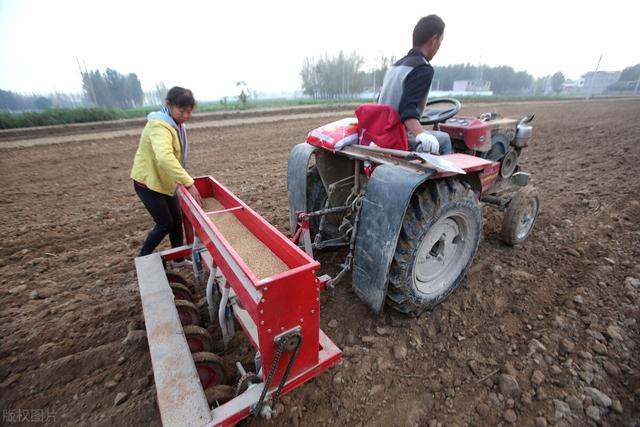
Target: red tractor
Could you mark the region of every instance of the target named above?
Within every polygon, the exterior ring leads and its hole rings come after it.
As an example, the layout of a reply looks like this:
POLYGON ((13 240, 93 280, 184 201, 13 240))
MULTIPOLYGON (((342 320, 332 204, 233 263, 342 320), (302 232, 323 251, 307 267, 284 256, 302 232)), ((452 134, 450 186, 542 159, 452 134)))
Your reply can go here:
POLYGON ((339 273, 327 283, 331 287, 351 271, 354 290, 373 312, 380 313, 385 302, 400 312, 416 315, 438 304, 455 290, 468 270, 477 251, 482 229, 481 205, 489 205, 504 211, 501 238, 508 245, 520 244, 529 236, 539 212, 540 202, 535 189, 529 183, 529 175, 519 170, 519 160, 532 135, 532 115, 519 120, 488 113, 475 117, 458 116, 461 105, 455 98, 429 101, 420 123, 450 134, 455 154, 438 156, 415 152, 360 145, 357 119, 344 119, 311 131, 306 142, 296 145, 289 154, 287 179, 291 228, 296 241, 308 253, 337 248, 348 248, 348 253, 339 273))

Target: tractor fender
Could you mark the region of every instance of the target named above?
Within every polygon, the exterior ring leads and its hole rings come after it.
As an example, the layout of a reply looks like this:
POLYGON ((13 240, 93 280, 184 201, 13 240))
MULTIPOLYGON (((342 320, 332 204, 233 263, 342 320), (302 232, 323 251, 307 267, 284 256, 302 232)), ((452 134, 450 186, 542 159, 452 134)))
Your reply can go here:
POLYGON ((309 164, 309 160, 317 148, 307 143, 300 143, 295 145, 289 154, 288 160, 287 183, 287 187, 291 234, 294 234, 297 224, 296 212, 307 212, 307 177, 309 164))
POLYGON ((419 173, 396 167, 385 165, 377 165, 368 182, 365 194, 363 198, 356 236, 353 261, 352 282, 354 291, 374 313, 378 314, 382 311, 387 290, 389 270, 395 251, 398 238, 406 211, 412 196, 418 187, 426 181, 435 171, 428 170, 419 173))

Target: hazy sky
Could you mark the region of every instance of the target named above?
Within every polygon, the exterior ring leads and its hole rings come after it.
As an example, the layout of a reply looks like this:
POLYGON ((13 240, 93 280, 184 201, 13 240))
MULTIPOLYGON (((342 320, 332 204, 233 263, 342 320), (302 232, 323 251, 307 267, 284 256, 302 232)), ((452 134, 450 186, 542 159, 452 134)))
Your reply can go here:
POLYGON ((79 92, 81 88, 76 57, 84 60, 88 68, 114 68, 123 73, 136 72, 146 91, 162 80, 167 86, 178 85, 192 88, 199 99, 208 99, 235 94, 234 81, 243 80, 260 92, 294 91, 300 88, 299 70, 304 57, 354 50, 366 58, 368 67, 381 55, 401 57, 410 48, 412 30, 419 17, 432 13, 439 14, 446 22, 445 38, 440 51, 432 62, 436 65, 470 62, 474 64, 507 65, 526 70, 538 77, 560 70, 571 79, 594 68, 601 52, 603 56, 600 70, 617 70, 640 62, 640 2, 633 0, 583 1, 541 0, 515 1, 313 1, 138 1, 0 0, 0 89, 22 92, 79 92))

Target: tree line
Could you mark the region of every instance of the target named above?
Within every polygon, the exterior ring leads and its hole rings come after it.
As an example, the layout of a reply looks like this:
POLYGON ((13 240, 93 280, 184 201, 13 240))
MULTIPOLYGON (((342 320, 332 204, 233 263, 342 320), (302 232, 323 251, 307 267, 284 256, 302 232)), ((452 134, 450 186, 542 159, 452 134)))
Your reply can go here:
POLYGON ((453 89, 453 85, 454 81, 463 80, 479 80, 491 82, 491 91, 497 95, 519 95, 527 93, 531 87, 534 81, 534 77, 525 71, 516 71, 513 67, 507 66, 498 66, 494 67, 483 65, 474 65, 468 64, 457 64, 445 66, 434 66, 434 85, 431 86, 433 90, 449 91, 453 89))
POLYGON ((364 62, 362 57, 353 52, 349 55, 341 51, 338 55, 334 57, 325 56, 318 59, 306 58, 304 62, 300 73, 302 80, 303 93, 313 98, 324 99, 343 97, 363 92, 364 88, 364 73, 361 69, 364 62))
MULTIPOLYGON (((338 55, 331 57, 326 55, 319 58, 305 58, 300 71, 303 93, 313 98, 330 98, 351 97, 369 91, 377 94, 380 88, 387 69, 395 60, 391 57, 381 57, 371 69, 363 70, 364 59, 355 53, 346 54, 341 51, 338 55)), ((490 67, 485 65, 457 64, 445 66, 434 66, 434 78, 431 90, 451 91, 453 87, 453 82, 459 80, 487 80, 491 82, 491 90, 498 95, 509 95, 524 94, 530 92, 534 83, 534 77, 525 71, 516 71, 513 67, 507 66, 490 67)))
MULTIPOLYGON (((389 66, 395 62, 394 57, 380 57, 368 70, 364 69, 365 60, 354 52, 348 54, 341 51, 335 56, 325 56, 317 58, 305 58, 300 71, 303 93, 311 98, 318 99, 351 98, 367 93, 374 97, 378 95, 385 74, 389 66)), ((529 72, 516 70, 510 66, 501 66, 473 65, 468 63, 434 67, 434 75, 431 90, 452 91, 454 81, 464 80, 489 81, 491 90, 495 95, 504 96, 516 95, 525 96, 537 96, 561 93, 566 79, 563 73, 559 71, 551 75, 534 78, 529 72)), ((606 88, 610 91, 640 91, 640 63, 622 70, 618 81, 606 88)))
MULTIPOLYGON (((46 96, 34 94, 22 94, 0 89, 0 111, 40 111, 52 108, 102 107, 123 108, 141 107, 145 102, 150 105, 161 105, 168 88, 161 82, 147 93, 143 92, 140 80, 135 73, 123 74, 111 68, 102 72, 98 70, 81 71, 83 95, 57 93, 46 96)), ((317 58, 305 58, 300 71, 303 93, 314 99, 354 98, 363 94, 377 96, 388 68, 396 60, 392 57, 379 57, 365 70, 365 59, 355 52, 347 53, 342 51, 334 56, 327 55, 317 58)), ((566 78, 561 72, 535 79, 525 71, 518 71, 509 66, 472 65, 467 63, 444 66, 436 66, 431 90, 451 91, 455 80, 485 80, 491 82, 491 89, 495 95, 543 95, 561 92, 566 78)), ((640 63, 622 70, 619 81, 608 87, 609 91, 638 91, 640 77, 640 63)), ((238 102, 244 105, 250 98, 257 98, 256 91, 248 88, 246 82, 240 81, 235 83, 239 89, 238 102)), ((229 97, 224 97, 219 103, 226 104, 229 97)))
POLYGON ((143 105, 144 99, 144 94, 140 81, 135 73, 130 73, 126 75, 108 67, 103 73, 98 70, 82 71, 81 73, 83 92, 92 105, 104 107, 126 108, 139 107, 143 105))
POLYGON ((155 104, 162 104, 167 90, 163 83, 157 84, 155 88, 148 93, 144 93, 139 79, 135 73, 123 74, 108 67, 104 72, 98 70, 82 71, 81 76, 83 93, 81 95, 73 94, 56 93, 46 96, 34 94, 22 94, 0 89, 0 111, 24 112, 29 111, 41 111, 56 108, 99 107, 120 108, 126 108, 141 107, 146 99, 155 104))
POLYGON ((23 111, 44 110, 50 108, 53 103, 50 98, 35 94, 29 95, 23 95, 10 91, 0 90, 0 110, 15 111, 23 111))
POLYGON ((608 90, 613 91, 632 91, 637 92, 640 86, 640 63, 623 69, 617 82, 612 84, 608 88, 608 90))

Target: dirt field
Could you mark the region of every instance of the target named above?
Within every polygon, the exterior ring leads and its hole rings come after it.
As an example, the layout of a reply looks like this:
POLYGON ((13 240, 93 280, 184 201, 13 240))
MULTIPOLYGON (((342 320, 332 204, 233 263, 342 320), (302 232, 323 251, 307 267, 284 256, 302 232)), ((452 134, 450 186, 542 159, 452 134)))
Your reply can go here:
MULTIPOLYGON (((387 311, 380 317, 372 316, 351 290, 349 279, 322 297, 322 327, 344 351, 343 363, 283 398, 284 413, 267 425, 444 425, 640 425, 640 181, 637 169, 640 162, 640 101, 607 101, 504 104, 468 108, 463 112, 477 114, 488 109, 519 117, 535 111, 534 141, 525 154, 524 165, 542 194, 542 211, 534 233, 525 244, 512 250, 498 241, 501 215, 486 208, 483 239, 475 264, 460 288, 446 301, 417 320, 387 311)), ((4 238, 0 250, 0 402, 4 425, 12 424, 17 412, 31 421, 49 417, 50 424, 159 425, 153 378, 146 342, 136 330, 142 318, 133 260, 152 222, 132 189, 129 172, 138 139, 134 135, 21 148, 0 148, 0 233, 4 238)), ((303 140, 308 130, 332 120, 330 116, 292 120, 193 130, 191 134, 190 169, 194 175, 212 174, 282 231, 287 233, 286 161, 289 148, 303 140)), ((330 274, 342 253, 321 254, 320 260, 330 274)))

